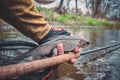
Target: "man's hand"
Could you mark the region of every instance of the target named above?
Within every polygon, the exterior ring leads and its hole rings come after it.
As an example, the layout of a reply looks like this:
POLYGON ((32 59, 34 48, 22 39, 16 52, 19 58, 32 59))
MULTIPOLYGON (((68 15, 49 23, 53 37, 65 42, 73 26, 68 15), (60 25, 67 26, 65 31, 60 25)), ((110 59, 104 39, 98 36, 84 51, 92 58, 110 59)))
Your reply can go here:
MULTIPOLYGON (((58 55, 63 55, 64 53, 64 48, 62 43, 60 43, 57 45, 58 55)), ((77 47, 72 51, 76 54, 80 54, 79 51, 80 53, 81 49, 80 47, 77 47)), ((71 63, 75 63, 76 61, 76 59, 71 59, 70 61, 71 63)))

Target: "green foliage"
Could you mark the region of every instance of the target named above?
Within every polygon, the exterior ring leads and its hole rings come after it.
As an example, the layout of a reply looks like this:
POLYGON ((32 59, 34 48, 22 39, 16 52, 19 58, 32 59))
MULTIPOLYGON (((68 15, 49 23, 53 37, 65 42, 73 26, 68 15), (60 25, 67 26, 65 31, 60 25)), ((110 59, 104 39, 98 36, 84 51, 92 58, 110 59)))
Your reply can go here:
POLYGON ((73 23, 75 26, 75 24, 78 25, 76 24, 85 25, 90 25, 97 26, 95 25, 99 26, 103 25, 104 26, 113 26, 113 23, 109 21, 101 19, 97 19, 88 17, 79 16, 75 14, 62 14, 64 15, 60 15, 57 19, 57 21, 62 23, 69 24, 73 23))
POLYGON ((87 24, 92 25, 96 25, 100 26, 103 25, 108 26, 112 26, 114 24, 111 22, 106 20, 93 18, 87 17, 81 17, 81 20, 85 22, 87 24))
POLYGON ((76 20, 79 20, 79 17, 75 14, 71 14, 65 13, 67 14, 63 14, 57 17, 56 21, 66 24, 74 23, 76 20))

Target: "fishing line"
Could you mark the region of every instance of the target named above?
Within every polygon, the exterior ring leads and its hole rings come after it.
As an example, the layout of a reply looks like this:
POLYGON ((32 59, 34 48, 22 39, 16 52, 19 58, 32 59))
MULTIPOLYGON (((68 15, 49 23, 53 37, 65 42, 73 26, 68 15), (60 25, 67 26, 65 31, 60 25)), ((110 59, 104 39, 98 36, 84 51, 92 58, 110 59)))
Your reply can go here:
POLYGON ((81 53, 81 55, 85 55, 88 54, 99 51, 113 47, 120 45, 120 43, 116 44, 115 44, 108 46, 107 46, 100 48, 95 49, 87 51, 81 53))

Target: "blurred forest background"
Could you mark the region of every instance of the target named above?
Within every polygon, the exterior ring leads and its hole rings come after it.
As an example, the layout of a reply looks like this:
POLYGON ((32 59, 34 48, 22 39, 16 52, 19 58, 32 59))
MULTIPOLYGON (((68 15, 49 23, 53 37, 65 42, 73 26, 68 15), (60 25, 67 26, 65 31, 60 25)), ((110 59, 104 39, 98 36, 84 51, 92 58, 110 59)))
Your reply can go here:
POLYGON ((77 25, 97 25, 114 26, 119 26, 120 24, 119 25, 120 17, 120 0, 43 0, 44 1, 48 1, 52 3, 42 2, 42 0, 36 0, 38 2, 34 2, 36 3, 36 6, 38 10, 43 15, 45 19, 47 19, 50 23, 54 21, 54 23, 57 22, 55 23, 77 25))

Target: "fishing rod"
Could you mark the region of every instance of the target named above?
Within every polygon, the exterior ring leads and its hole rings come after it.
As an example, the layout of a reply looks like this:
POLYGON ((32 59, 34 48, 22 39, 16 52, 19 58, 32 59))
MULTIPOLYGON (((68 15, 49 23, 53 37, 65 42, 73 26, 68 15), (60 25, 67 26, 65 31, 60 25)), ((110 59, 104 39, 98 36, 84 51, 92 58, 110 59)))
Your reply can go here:
POLYGON ((92 57, 92 61, 93 59, 94 61, 99 58, 102 57, 104 57, 106 54, 111 53, 116 50, 120 48, 120 46, 117 47, 111 50, 105 52, 105 54, 101 54, 98 56, 96 56, 92 57))
POLYGON ((120 45, 120 43, 116 44, 115 44, 108 46, 104 46, 104 47, 91 50, 87 51, 81 53, 81 55, 85 55, 88 54, 99 51, 113 47, 120 45))

